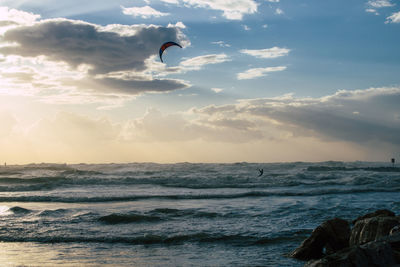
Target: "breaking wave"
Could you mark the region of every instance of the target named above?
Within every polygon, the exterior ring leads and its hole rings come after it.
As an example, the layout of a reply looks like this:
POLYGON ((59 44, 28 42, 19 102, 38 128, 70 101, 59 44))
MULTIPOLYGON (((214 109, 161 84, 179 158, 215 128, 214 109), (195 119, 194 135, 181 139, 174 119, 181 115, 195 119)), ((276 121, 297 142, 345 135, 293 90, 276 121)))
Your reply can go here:
POLYGON ((220 243, 243 246, 254 245, 262 245, 274 243, 279 243, 283 241, 298 241, 304 238, 308 234, 304 231, 293 236, 293 234, 283 233, 282 236, 270 237, 259 237, 250 235, 232 234, 233 235, 210 232, 201 232, 189 234, 163 235, 145 234, 141 236, 128 237, 126 236, 112 236, 108 235, 104 236, 70 236, 66 237, 58 236, 45 236, 25 237, 14 235, 0 236, 0 242, 27 242, 50 243, 122 243, 138 245, 164 244, 177 245, 187 243, 220 243))
POLYGON ((111 196, 81 196, 77 197, 59 196, 0 196, 0 202, 50 202, 73 203, 84 203, 107 202, 135 201, 157 199, 177 200, 224 199, 251 198, 275 196, 315 196, 335 194, 349 194, 362 193, 385 192, 398 192, 400 189, 399 185, 398 187, 378 188, 377 187, 363 188, 358 187, 352 188, 345 188, 317 189, 305 190, 277 191, 251 191, 242 193, 222 194, 172 194, 166 195, 162 194, 156 195, 133 195, 117 196, 119 195, 111 196))
POLYGON ((131 212, 126 214, 115 213, 98 218, 98 221, 109 224, 133 223, 152 222, 156 222, 169 220, 176 219, 181 219, 181 217, 206 218, 224 217, 228 215, 224 214, 220 214, 212 212, 205 212, 192 209, 181 210, 177 209, 163 208, 158 208, 160 209, 155 209, 148 212, 144 213, 131 212))

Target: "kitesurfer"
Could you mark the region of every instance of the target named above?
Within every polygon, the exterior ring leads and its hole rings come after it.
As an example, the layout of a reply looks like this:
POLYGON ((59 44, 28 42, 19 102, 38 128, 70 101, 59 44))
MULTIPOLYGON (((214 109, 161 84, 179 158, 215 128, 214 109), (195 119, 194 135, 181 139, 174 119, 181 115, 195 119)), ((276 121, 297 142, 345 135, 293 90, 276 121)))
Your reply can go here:
POLYGON ((262 176, 263 174, 263 169, 258 169, 259 173, 258 177, 262 176))

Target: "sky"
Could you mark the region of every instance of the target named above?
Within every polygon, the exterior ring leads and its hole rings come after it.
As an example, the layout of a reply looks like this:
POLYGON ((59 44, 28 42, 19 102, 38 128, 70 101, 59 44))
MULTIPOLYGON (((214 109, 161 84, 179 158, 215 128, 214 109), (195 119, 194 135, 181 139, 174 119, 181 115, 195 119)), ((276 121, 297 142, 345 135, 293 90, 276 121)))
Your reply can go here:
POLYGON ((19 164, 36 162, 77 163, 144 162, 275 162, 336 160, 341 161, 389 161, 400 156, 400 0, 178 0, 110 1, 0 0, 0 162, 19 164), (158 54, 161 43, 174 40, 184 48, 173 46, 164 51, 162 64, 158 54))

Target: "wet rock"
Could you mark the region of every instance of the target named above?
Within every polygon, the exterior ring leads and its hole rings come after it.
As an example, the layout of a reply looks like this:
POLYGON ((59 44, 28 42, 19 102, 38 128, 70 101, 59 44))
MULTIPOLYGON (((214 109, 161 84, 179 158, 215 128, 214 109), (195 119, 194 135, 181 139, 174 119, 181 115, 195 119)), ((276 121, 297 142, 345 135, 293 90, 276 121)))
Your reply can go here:
POLYGON ((310 237, 303 241, 303 243, 290 254, 291 257, 302 260, 319 259, 325 255, 323 251, 325 247, 326 254, 330 254, 342 249, 348 247, 349 243, 350 233, 350 226, 348 222, 338 218, 334 218, 336 219, 329 220, 325 222, 319 226, 312 232, 310 237))
POLYGON ((378 210, 374 212, 370 213, 364 215, 359 217, 352 222, 353 224, 354 225, 355 225, 357 221, 366 219, 374 217, 395 217, 395 213, 392 212, 392 211, 384 209, 380 210, 378 210))
POLYGON ((316 228, 308 238, 296 249, 290 255, 291 257, 302 260, 311 260, 304 266, 311 267, 366 267, 371 266, 394 267, 400 267, 400 216, 396 217, 394 213, 388 210, 378 210, 378 211, 361 216, 354 221, 355 224, 351 232, 349 224, 345 221, 337 218, 325 222, 316 228))
POLYGON ((400 224, 398 217, 383 217, 377 216, 379 217, 371 217, 364 219, 357 220, 355 225, 351 232, 350 241, 350 246, 358 245, 377 240, 382 237, 389 235, 391 229, 400 224))
MULTIPOLYGON (((400 253, 400 233, 395 233, 392 235, 388 236, 383 239, 384 241, 389 242, 393 250, 394 250, 400 253)), ((400 264, 400 259, 399 262, 400 264)))
POLYGON ((389 235, 393 235, 397 233, 400 233, 400 225, 397 225, 395 226, 390 230, 389 235))
POLYGON ((345 249, 333 254, 327 256, 322 259, 308 262, 303 266, 308 267, 359 267, 376 266, 383 267, 396 266, 396 258, 393 250, 389 242, 371 242, 366 244, 359 246, 352 247, 345 249))

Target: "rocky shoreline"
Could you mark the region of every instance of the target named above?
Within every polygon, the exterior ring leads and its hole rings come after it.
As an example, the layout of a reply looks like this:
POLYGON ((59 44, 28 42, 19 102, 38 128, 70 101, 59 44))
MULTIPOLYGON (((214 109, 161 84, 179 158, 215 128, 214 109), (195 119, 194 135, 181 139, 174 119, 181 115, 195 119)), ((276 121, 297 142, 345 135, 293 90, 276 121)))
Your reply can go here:
POLYGON ((400 266, 400 216, 396 216, 392 211, 386 210, 378 210, 376 211, 359 217, 351 222, 338 218, 336 218, 326 221, 312 231, 310 238, 309 236, 303 243, 290 254, 290 257, 307 262, 304 267, 346 267, 350 266, 361 267, 376 266, 389 267, 400 266))

